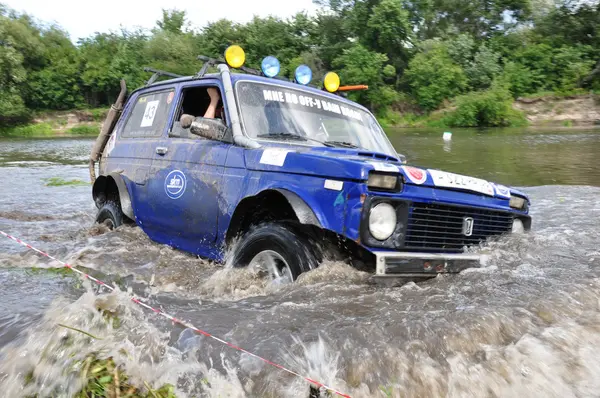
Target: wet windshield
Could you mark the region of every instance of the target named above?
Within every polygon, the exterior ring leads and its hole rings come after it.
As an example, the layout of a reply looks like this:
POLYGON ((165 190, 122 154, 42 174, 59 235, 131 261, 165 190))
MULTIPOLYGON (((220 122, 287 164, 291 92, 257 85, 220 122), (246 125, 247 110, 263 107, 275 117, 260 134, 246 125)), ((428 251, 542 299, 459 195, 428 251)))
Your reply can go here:
POLYGON ((299 141, 307 144, 356 148, 398 156, 371 114, 347 103, 299 89, 294 89, 277 85, 240 81, 236 86, 243 124, 246 132, 250 137, 259 139, 299 141))

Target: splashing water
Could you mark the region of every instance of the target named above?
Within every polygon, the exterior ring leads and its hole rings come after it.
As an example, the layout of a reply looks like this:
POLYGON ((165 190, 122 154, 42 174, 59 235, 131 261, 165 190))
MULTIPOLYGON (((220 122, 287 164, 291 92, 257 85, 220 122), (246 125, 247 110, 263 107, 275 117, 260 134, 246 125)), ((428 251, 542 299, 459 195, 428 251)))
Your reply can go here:
MULTIPOLYGON (((420 282, 388 287, 371 283, 368 275, 339 262, 326 262, 291 285, 275 286, 260 278, 254 270, 219 266, 150 241, 139 228, 125 227, 112 231, 92 226, 94 210, 87 187, 44 187, 43 179, 56 174, 56 168, 45 166, 12 167, 11 175, 0 173, 3 188, 0 229, 8 230, 74 265, 84 267, 123 289, 111 294, 99 293, 79 279, 56 271, 56 264, 0 240, 0 282, 3 288, 0 312, 0 389, 4 396, 48 395, 53 392, 72 396, 81 386, 77 364, 91 353, 115 359, 136 386, 173 384, 178 397, 308 397, 307 383, 144 311, 129 301, 128 288, 150 304, 244 348, 335 387, 355 397, 461 396, 595 396, 600 389, 600 360, 596 354, 600 339, 600 229, 596 223, 600 212, 600 188, 579 186, 548 186, 526 189, 533 201, 534 230, 531 234, 500 239, 485 246, 486 260, 484 267, 420 282), (98 306, 115 314, 118 324, 109 324, 98 306), (41 193, 24 198, 22 193, 35 188, 41 193), (100 340, 58 325, 61 324, 84 331, 100 340)), ((64 179, 85 179, 85 166, 62 166, 64 179)))

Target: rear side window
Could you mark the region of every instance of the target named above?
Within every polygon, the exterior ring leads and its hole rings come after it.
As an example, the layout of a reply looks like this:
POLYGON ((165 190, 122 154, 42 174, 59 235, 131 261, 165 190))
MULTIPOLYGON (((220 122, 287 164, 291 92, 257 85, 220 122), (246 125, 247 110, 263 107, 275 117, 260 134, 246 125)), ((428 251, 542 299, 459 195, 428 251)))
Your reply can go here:
POLYGON ((174 89, 170 89, 141 95, 134 106, 123 128, 121 136, 125 138, 157 137, 161 135, 164 130, 168 117, 170 107, 174 97, 174 89))

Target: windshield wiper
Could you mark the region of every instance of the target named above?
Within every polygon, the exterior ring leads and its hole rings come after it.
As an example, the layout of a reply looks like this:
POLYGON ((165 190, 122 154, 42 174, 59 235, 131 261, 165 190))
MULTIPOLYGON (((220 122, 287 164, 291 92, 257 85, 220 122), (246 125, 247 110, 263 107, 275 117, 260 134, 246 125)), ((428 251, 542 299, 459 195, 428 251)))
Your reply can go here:
POLYGON ((286 139, 302 141, 307 141, 307 138, 296 134, 288 133, 270 133, 266 134, 260 134, 255 137, 260 138, 264 138, 279 139, 288 140, 286 139))
POLYGON ((291 133, 270 133, 264 134, 257 135, 257 138, 262 138, 281 139, 286 140, 286 139, 302 141, 309 141, 316 142, 329 147, 333 147, 334 145, 327 142, 323 142, 319 140, 308 137, 295 134, 291 133))
POLYGON ((322 141, 308 137, 295 134, 291 133, 269 133, 267 134, 262 134, 255 136, 258 138, 266 138, 287 140, 308 141, 316 142, 328 147, 336 147, 357 148, 361 148, 356 145, 349 142, 341 141, 322 141))

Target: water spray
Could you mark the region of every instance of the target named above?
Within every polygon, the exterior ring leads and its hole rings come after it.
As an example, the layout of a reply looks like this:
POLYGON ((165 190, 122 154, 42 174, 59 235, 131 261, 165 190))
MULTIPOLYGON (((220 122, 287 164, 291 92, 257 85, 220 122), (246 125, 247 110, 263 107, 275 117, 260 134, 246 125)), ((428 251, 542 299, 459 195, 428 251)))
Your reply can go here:
MULTIPOLYGON (((184 321, 178 319, 141 301, 132 295, 131 300, 145 308, 175 323, 190 329, 197 333, 210 338, 220 343, 250 356, 299 378, 303 379, 311 384, 311 397, 314 396, 314 386, 321 390, 325 390, 342 397, 350 398, 350 396, 339 391, 311 378, 302 375, 285 367, 246 350, 229 342, 223 340, 184 321)), ((86 279, 90 280, 112 292, 116 290, 111 286, 63 261, 56 258, 47 253, 40 250, 23 241, 0 230, 0 235, 4 236, 9 239, 41 255, 57 262, 63 266, 80 275, 86 279)))

